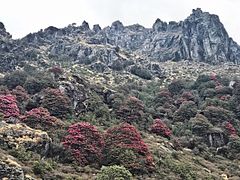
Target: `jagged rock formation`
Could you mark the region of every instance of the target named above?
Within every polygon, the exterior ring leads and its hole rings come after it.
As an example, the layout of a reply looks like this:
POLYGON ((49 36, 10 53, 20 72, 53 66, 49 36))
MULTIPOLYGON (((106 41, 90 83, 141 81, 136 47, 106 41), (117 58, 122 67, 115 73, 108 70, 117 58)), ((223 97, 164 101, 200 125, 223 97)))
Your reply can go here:
POLYGON ((130 71, 132 66, 143 66, 149 70, 154 74, 159 72, 158 76, 163 75, 158 71, 161 68, 154 66, 157 70, 152 71, 152 62, 163 62, 169 60, 177 61, 186 60, 204 62, 212 64, 218 64, 228 62, 240 64, 240 46, 230 38, 223 25, 220 21, 217 15, 213 15, 198 9, 192 11, 192 14, 183 21, 177 22, 172 21, 167 23, 157 19, 151 28, 146 28, 137 24, 129 26, 125 26, 119 21, 113 22, 111 26, 106 27, 102 29, 99 25, 94 25, 92 30, 85 20, 80 27, 73 24, 61 29, 51 26, 36 33, 30 34, 23 38, 18 40, 12 40, 10 35, 6 31, 4 25, 0 23, 0 37, 1 41, 0 52, 1 52, 0 59, 1 71, 7 71, 12 70, 18 66, 23 66, 27 62, 37 63, 44 67, 49 64, 49 60, 53 60, 58 63, 61 62, 68 62, 84 64, 99 72, 105 72, 110 69, 117 70, 125 70, 130 71))

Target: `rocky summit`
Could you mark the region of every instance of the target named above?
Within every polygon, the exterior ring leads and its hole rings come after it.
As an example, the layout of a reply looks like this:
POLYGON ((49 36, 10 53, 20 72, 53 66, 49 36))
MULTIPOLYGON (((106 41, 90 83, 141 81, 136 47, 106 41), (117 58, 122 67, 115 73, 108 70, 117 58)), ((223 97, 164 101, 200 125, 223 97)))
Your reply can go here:
POLYGON ((111 26, 106 27, 102 29, 99 25, 94 25, 92 30, 85 20, 80 27, 74 23, 61 29, 51 26, 36 33, 31 33, 21 39, 13 40, 10 34, 6 32, 4 25, 0 23, 0 38, 1 42, 0 51, 1 52, 0 59, 1 71, 13 70, 18 66, 23 66, 25 61, 36 61, 41 64, 43 64, 50 59, 66 60, 78 63, 90 64, 94 68, 103 71, 108 68, 112 68, 116 67, 120 69, 133 64, 134 61, 130 62, 119 52, 124 52, 130 54, 133 60, 138 60, 156 62, 164 62, 169 60, 176 61, 185 60, 201 62, 212 64, 231 63, 236 64, 240 64, 240 46, 230 38, 223 25, 220 21, 218 16, 203 11, 198 8, 193 10, 191 15, 184 20, 179 22, 172 21, 168 23, 161 20, 157 19, 151 28, 146 28, 138 24, 128 26, 124 26, 120 21, 113 22, 111 26))
POLYGON ((31 33, 20 39, 13 39, 6 29, 3 23, 0 23, 0 179, 7 180, 35 180, 44 179, 63 180, 68 179, 79 180, 111 180, 115 179, 134 180, 239 180, 240 173, 240 48, 228 35, 218 16, 196 9, 183 21, 166 23, 158 18, 150 29, 137 24, 125 27, 120 21, 113 22, 111 26, 103 28, 95 24, 91 30, 86 20, 79 27, 74 23, 63 28, 59 28, 51 26, 35 33, 31 33))

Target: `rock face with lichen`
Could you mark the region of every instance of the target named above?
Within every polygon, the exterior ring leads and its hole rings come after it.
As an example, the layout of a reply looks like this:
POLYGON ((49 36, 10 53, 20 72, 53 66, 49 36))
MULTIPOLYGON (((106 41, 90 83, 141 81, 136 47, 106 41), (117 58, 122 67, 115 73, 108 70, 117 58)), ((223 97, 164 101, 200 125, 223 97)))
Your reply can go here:
POLYGON ((18 147, 23 146, 24 148, 38 152, 42 155, 46 155, 46 152, 47 154, 49 149, 48 149, 51 142, 51 140, 47 133, 43 131, 33 129, 24 124, 18 123, 20 124, 10 124, 6 123, 2 120, 0 123, 0 142, 1 146, 11 148, 18 149, 18 147))
POLYGON ((0 162, 0 179, 13 179, 24 180, 24 173, 22 168, 21 165, 16 162, 12 156, 6 155, 5 155, 1 153, 0 162))

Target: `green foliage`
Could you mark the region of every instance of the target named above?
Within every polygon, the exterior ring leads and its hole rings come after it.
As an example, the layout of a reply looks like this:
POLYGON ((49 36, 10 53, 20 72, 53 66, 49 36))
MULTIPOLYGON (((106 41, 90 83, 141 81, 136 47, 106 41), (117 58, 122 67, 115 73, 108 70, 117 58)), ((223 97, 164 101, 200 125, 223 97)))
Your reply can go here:
POLYGON ((48 172, 53 170, 53 168, 50 163, 43 161, 35 161, 33 165, 32 169, 35 175, 39 175, 42 176, 48 172))
POLYGON ((13 89, 18 86, 23 86, 23 85, 27 79, 28 76, 26 72, 18 70, 16 71, 15 71, 9 74, 5 75, 3 80, 5 85, 10 89, 13 89))
POLYGON ((194 135, 195 134, 200 136, 204 136, 206 135, 208 130, 212 127, 212 125, 205 116, 201 115, 202 114, 197 114, 196 117, 192 118, 189 122, 189 125, 194 135))
POLYGON ((185 163, 178 163, 174 162, 174 160, 172 158, 168 157, 164 159, 163 164, 168 167, 168 168, 183 179, 186 180, 196 180, 197 178, 196 174, 192 169, 192 168, 189 164, 185 163))
POLYGON ((210 122, 214 125, 216 125, 225 121, 231 121, 233 118, 234 117, 232 112, 227 110, 220 107, 210 106, 208 106, 203 112, 204 116, 207 117, 210 122))
POLYGON ((20 147, 17 148, 19 149, 13 149, 9 151, 9 154, 13 156, 22 162, 31 161, 31 159, 33 155, 34 154, 30 151, 27 151, 24 147, 20 146, 20 147))
POLYGON ((151 80, 152 78, 152 76, 148 69, 145 69, 137 66, 133 66, 131 69, 131 73, 135 75, 140 77, 141 78, 148 80, 151 80))
POLYGON ((192 101, 187 101, 185 102, 184 102, 174 114, 173 116, 173 120, 176 122, 178 121, 182 122, 186 122, 186 121, 190 120, 190 118, 195 116, 197 113, 197 108, 194 102, 192 101))
POLYGON ((185 87, 186 82, 182 80, 173 80, 175 81, 171 82, 172 83, 168 85, 168 89, 171 94, 177 94, 181 93, 181 92, 185 87))
POLYGON ((132 180, 133 178, 132 179, 132 174, 124 167, 122 166, 114 165, 112 166, 102 167, 100 172, 97 175, 97 176, 96 180, 132 180))

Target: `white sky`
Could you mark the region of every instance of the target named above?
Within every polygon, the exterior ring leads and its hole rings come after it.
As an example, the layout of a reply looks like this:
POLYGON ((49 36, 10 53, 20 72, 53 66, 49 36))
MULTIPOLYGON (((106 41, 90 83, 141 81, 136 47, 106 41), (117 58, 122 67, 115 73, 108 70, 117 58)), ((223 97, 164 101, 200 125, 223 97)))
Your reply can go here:
POLYGON ((199 7, 204 11, 219 15, 221 21, 231 37, 240 44, 240 24, 239 19, 240 0, 0 0, 1 7, 0 14, 0 21, 4 23, 7 30, 9 32, 16 38, 22 37, 31 32, 35 32, 41 29, 43 29, 49 26, 63 27, 74 22, 80 25, 84 19, 92 26, 94 24, 100 24, 102 28, 109 25, 116 20, 120 20, 124 25, 128 25, 138 23, 150 28, 157 18, 167 22, 172 20, 176 21, 183 20, 190 15, 192 9, 199 7))

